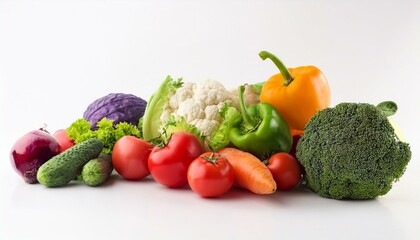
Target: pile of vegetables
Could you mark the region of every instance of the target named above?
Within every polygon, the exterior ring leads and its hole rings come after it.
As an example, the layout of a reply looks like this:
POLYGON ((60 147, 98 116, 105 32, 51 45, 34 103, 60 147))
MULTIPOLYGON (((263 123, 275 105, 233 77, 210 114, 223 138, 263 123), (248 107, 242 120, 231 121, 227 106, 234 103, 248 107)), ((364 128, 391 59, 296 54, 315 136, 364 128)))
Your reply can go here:
POLYGON ((411 157, 410 145, 400 140, 387 117, 395 113, 398 107, 392 102, 385 102, 376 106, 365 103, 342 103, 330 107, 330 89, 325 76, 318 68, 311 66, 288 68, 273 54, 263 51, 259 55, 263 60, 271 59, 280 72, 259 84, 244 84, 232 89, 226 89, 222 83, 214 80, 208 80, 195 83, 167 77, 147 102, 134 94, 112 93, 97 99, 89 105, 81 118, 77 119, 68 127, 57 131, 51 135, 43 129, 30 132, 19 139, 12 148, 10 157, 12 165, 27 183, 40 183, 48 187, 62 187, 73 181, 81 181, 92 187, 100 186, 107 181, 114 171, 125 180, 138 181, 150 176, 158 183, 169 188, 183 188, 188 186, 201 197, 219 197, 234 187, 242 188, 256 194, 272 194, 278 191, 292 190, 300 185, 306 187, 323 197, 337 199, 370 199, 386 194, 392 188, 392 184, 402 176, 411 157))

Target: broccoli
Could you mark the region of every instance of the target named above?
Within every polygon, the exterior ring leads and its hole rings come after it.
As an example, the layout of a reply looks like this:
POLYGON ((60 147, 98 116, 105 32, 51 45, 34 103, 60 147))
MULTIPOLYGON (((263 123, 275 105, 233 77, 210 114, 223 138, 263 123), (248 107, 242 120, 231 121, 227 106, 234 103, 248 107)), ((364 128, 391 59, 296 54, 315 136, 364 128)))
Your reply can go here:
POLYGON ((387 117, 391 114, 380 110, 380 105, 376 106, 366 103, 341 103, 333 107, 324 109, 315 114, 306 125, 302 136, 297 145, 297 158, 304 168, 304 180, 308 188, 323 197, 337 199, 371 199, 385 194, 390 191, 393 182, 402 176, 411 157, 411 152, 409 144, 399 140, 387 117))

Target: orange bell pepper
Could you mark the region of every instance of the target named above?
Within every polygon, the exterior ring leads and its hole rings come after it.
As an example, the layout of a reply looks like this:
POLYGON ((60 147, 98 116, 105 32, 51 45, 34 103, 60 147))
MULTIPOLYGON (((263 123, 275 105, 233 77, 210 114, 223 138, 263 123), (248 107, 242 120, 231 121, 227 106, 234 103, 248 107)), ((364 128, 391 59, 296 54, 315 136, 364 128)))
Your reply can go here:
POLYGON ((289 126, 289 128, 303 131, 306 124, 313 115, 318 111, 330 106, 330 101, 331 97, 329 85, 324 75, 319 69, 314 66, 304 66, 293 68, 286 68, 284 64, 274 55, 266 51, 259 52, 259 55, 264 61, 267 58, 271 59, 281 72, 274 75, 263 84, 260 96, 261 102, 267 102, 273 105, 285 119, 289 126))

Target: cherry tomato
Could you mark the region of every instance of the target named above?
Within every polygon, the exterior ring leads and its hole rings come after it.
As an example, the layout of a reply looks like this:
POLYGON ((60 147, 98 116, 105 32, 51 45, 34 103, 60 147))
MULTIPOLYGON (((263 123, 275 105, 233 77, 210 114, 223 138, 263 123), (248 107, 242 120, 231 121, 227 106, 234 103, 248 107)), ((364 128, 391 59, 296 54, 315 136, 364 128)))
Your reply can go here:
POLYGON ((220 196, 224 194, 231 189, 234 182, 234 173, 233 169, 231 165, 225 158, 221 157, 218 153, 206 152, 196 159, 191 163, 188 169, 188 182, 192 190, 198 194, 203 197, 216 197, 220 196))
POLYGON ((197 137, 190 133, 184 132, 174 132, 164 147, 155 147, 149 155, 148 164, 152 177, 159 183, 171 188, 181 188, 188 184, 187 175, 187 171, 190 163, 204 152, 204 149, 197 137))
POLYGON ((275 181, 277 185, 277 189, 282 190, 289 190, 293 188, 299 184, 301 180, 302 176, 301 168, 298 161, 293 156, 289 154, 284 152, 280 152, 273 155, 269 158, 267 166, 272 174, 275 181))
POLYGON ((144 178, 150 174, 148 167, 147 161, 150 153, 153 148, 152 144, 142 139, 138 138, 134 136, 124 136, 117 141, 114 146, 112 152, 112 163, 116 172, 124 178, 128 180, 140 180, 144 178))
POLYGON ((60 146, 60 152, 62 152, 75 145, 74 141, 69 138, 67 134, 65 129, 58 129, 53 135, 53 136, 58 142, 60 146))

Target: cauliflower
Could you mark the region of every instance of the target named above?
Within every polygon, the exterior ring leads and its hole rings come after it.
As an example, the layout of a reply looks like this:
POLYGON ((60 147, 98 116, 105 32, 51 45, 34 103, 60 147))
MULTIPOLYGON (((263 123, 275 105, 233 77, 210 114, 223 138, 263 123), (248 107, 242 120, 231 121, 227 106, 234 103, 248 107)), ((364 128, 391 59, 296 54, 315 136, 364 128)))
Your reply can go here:
POLYGON ((183 116, 188 123, 195 125, 205 137, 208 140, 214 132, 215 132, 222 121, 222 118, 219 112, 223 105, 226 103, 233 106, 238 105, 238 101, 234 94, 226 89, 220 82, 213 80, 208 80, 195 83, 188 82, 176 90, 174 94, 169 97, 169 101, 164 106, 160 119, 163 124, 167 122, 171 115, 178 119, 183 116))
MULTIPOLYGON (((180 79, 175 80, 168 76, 157 90, 151 97, 147 105, 142 123, 143 137, 148 141, 160 137, 165 126, 171 125, 173 129, 179 129, 175 127, 177 121, 181 122, 181 128, 189 128, 185 124, 190 124, 194 126, 191 131, 195 132, 196 127, 207 144, 211 138, 223 121, 223 118, 220 113, 223 106, 228 105, 233 107, 239 109, 238 89, 227 90, 222 83, 214 80, 207 80, 196 83, 190 82, 184 82, 180 79)), ((259 103, 259 93, 247 85, 244 96, 245 100, 248 104, 259 103)))

